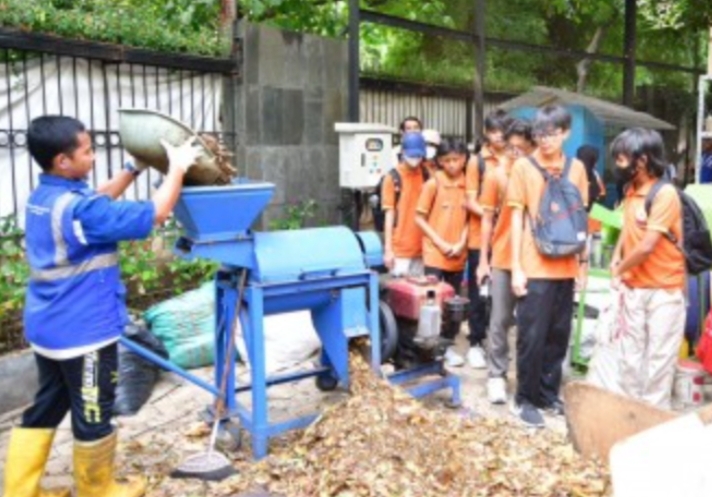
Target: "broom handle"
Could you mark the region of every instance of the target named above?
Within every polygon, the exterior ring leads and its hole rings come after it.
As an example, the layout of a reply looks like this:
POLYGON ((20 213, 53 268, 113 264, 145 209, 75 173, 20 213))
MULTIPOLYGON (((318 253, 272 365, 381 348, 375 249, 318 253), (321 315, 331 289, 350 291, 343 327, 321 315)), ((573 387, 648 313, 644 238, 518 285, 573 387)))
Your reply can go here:
POLYGON ((211 438, 211 446, 212 446, 217 433, 216 427, 222 417, 222 413, 225 407, 225 402, 227 382, 230 362, 232 355, 232 351, 235 346, 236 337, 235 339, 237 325, 242 307, 242 302, 244 294, 244 290, 246 285, 247 270, 243 269, 239 283, 238 294, 238 298, 236 312, 232 323, 228 347, 226 351, 225 360, 223 366, 223 372, 220 387, 220 395, 216 398, 215 415, 216 420, 211 438))

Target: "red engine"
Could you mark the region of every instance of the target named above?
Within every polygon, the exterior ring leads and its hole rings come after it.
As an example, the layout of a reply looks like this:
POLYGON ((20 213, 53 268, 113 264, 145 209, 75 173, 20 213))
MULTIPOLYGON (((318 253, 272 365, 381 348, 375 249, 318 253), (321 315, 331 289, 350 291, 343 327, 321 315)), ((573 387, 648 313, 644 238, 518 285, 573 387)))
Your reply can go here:
POLYGON ((442 306, 445 301, 455 296, 455 290, 448 284, 443 282, 439 282, 435 277, 429 276, 423 277, 410 277, 394 279, 387 282, 385 286, 387 290, 387 302, 396 317, 416 321, 419 319, 421 306, 426 303, 428 291, 433 290, 436 296, 436 301, 442 306))

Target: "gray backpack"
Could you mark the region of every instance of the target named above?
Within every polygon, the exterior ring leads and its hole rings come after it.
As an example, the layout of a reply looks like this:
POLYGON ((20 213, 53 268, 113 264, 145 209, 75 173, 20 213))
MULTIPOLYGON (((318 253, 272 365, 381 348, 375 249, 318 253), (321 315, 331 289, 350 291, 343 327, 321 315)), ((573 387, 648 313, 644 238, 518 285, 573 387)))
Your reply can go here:
POLYGON ((528 157, 529 161, 544 177, 546 184, 539 206, 539 212, 535 218, 529 213, 534 240, 540 253, 549 258, 563 258, 584 252, 587 243, 588 218, 584 203, 579 188, 568 179, 573 160, 567 157, 561 176, 557 177, 553 176, 532 157, 528 157))

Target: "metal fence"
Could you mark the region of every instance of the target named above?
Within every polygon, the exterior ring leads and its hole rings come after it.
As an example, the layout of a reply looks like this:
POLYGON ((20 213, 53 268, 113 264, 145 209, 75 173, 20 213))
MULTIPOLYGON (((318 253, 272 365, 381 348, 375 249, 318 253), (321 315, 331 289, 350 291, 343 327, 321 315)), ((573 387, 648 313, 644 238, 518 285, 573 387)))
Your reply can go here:
MULTIPOLYGON (((434 85, 428 85, 363 76, 360 80, 360 121, 384 124, 397 127, 405 116, 416 116, 422 120, 425 128, 437 129, 443 136, 464 138, 469 144, 480 137, 474 135, 474 116, 475 108, 473 92, 463 88, 434 85)), ((485 93, 484 115, 497 108, 502 103, 515 95, 503 93, 485 93)))
MULTIPOLYGON (((113 176, 123 167, 126 157, 118 130, 118 109, 125 107, 141 107, 161 111, 189 125, 198 132, 212 134, 232 148, 236 145, 237 137, 234 131, 223 127, 221 107, 224 84, 238 75, 236 60, 162 54, 152 51, 88 42, 69 40, 49 36, 0 29, 0 217, 15 216, 21 219, 25 201, 36 184, 40 168, 33 164, 27 149, 27 130, 30 120, 43 114, 61 114, 78 118, 88 127, 96 149, 96 165, 90 180, 94 185, 113 176)), ((127 198, 145 199, 158 176, 149 172, 126 194, 127 198)))

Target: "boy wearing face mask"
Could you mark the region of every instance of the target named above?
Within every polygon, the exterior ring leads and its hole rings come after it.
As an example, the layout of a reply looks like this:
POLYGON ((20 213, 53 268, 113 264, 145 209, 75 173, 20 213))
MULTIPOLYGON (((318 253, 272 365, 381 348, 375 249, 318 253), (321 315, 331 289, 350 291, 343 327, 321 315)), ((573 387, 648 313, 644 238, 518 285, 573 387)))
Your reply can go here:
POLYGON ((628 395, 664 409, 669 409, 676 360, 683 336, 686 318, 685 289, 685 260, 682 251, 664 235, 671 232, 678 241, 682 239, 682 206, 676 189, 670 184, 663 185, 653 197, 648 210, 646 206, 646 198, 655 184, 663 178, 666 166, 662 139, 657 132, 634 127, 621 133, 611 145, 611 155, 615 162, 614 171, 618 180, 624 187, 624 219, 623 228, 611 263, 612 285, 622 293, 624 331, 621 336, 620 376, 622 389, 628 395))
POLYGON ((425 182, 430 176, 422 164, 426 155, 426 141, 420 132, 405 133, 402 142, 401 156, 403 160, 397 165, 396 170, 386 175, 382 185, 382 208, 385 213, 384 232, 384 264, 394 276, 421 276, 423 272, 422 251, 422 233, 415 221, 417 203, 425 182), (395 171, 399 179, 398 185, 394 179, 395 171))
POLYGON ((488 319, 485 300, 480 296, 480 288, 476 272, 479 265, 481 254, 481 227, 484 210, 479 201, 485 177, 488 171, 496 169, 507 164, 510 160, 507 156, 504 135, 512 119, 504 111, 498 110, 489 114, 485 120, 485 143, 479 154, 471 159, 468 165, 466 173, 467 197, 466 207, 469 212, 468 269, 468 297, 470 301, 470 314, 468 319, 470 348, 467 354, 467 361, 470 367, 477 369, 485 369, 487 365, 483 344, 486 338, 488 319), (480 175, 480 161, 485 162, 484 174, 480 175))

